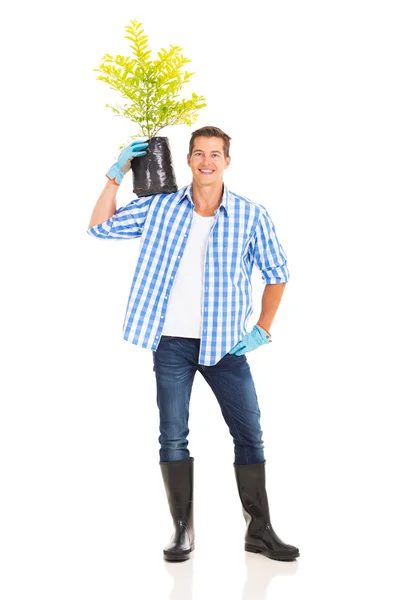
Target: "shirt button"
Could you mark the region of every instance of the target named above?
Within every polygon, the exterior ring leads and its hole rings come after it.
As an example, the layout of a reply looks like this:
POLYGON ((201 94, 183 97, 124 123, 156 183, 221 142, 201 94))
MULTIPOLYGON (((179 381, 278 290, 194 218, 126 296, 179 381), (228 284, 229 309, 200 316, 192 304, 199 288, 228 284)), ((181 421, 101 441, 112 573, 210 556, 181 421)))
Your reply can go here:
POLYGON ((182 257, 179 255, 178 258, 179 259, 182 257))
POLYGON ((156 339, 158 339, 158 336, 156 336, 156 339))
POLYGON ((171 276, 171 279, 173 279, 173 276, 171 276))
POLYGON ((162 319, 165 317, 162 315, 161 318, 162 319))
POLYGON ((168 295, 166 295, 165 298, 166 300, 168 297, 168 295))

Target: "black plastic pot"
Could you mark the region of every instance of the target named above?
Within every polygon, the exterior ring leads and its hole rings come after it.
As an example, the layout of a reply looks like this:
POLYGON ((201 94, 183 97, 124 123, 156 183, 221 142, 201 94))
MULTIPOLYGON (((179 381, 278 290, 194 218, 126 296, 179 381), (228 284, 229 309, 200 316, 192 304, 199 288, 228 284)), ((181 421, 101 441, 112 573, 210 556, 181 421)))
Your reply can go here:
POLYGON ((133 191, 138 197, 152 195, 162 193, 171 193, 176 192, 178 188, 173 167, 172 158, 169 142, 167 137, 154 137, 149 139, 149 144, 146 155, 132 159, 133 185, 133 191))

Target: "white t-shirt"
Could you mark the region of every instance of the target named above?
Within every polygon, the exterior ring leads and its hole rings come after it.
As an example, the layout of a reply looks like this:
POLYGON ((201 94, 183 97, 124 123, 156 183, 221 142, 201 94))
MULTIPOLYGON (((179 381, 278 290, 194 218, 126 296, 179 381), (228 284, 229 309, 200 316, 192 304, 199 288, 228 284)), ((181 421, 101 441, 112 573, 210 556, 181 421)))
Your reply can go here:
POLYGON ((210 229, 215 216, 204 217, 193 211, 193 219, 187 242, 173 286, 171 290, 162 335, 196 338, 201 338, 201 317, 204 265, 206 251, 210 229))

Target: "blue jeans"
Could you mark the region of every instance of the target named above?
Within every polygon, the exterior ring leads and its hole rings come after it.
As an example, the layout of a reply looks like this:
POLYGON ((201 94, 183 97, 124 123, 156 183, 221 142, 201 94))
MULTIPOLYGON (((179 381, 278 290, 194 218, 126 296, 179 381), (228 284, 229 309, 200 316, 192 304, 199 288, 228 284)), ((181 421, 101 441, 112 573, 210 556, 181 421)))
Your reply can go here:
POLYGON ((160 417, 160 462, 165 462, 189 459, 188 440, 189 403, 195 374, 198 370, 210 386, 219 403, 222 414, 232 436, 234 445, 234 464, 252 464, 264 462, 264 447, 260 422, 260 411, 252 375, 245 355, 239 356, 227 353, 216 365, 206 366, 198 364, 200 340, 196 338, 189 338, 169 336, 162 336, 156 351, 153 351, 153 362, 157 385, 157 401, 160 417))

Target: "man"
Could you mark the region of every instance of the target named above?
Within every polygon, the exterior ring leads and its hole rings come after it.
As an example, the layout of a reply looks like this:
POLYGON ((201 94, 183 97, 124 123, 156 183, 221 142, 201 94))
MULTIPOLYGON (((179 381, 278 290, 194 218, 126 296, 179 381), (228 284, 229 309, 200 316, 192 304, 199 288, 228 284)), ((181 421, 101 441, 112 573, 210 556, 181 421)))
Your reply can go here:
POLYGON ((195 373, 199 371, 214 392, 234 442, 234 471, 246 522, 245 549, 278 560, 295 560, 300 550, 281 541, 272 528, 265 485, 265 460, 258 402, 252 376, 245 354, 271 341, 270 329, 289 276, 285 253, 277 238, 274 226, 265 208, 228 190, 223 181, 224 170, 230 165, 230 137, 217 127, 204 127, 192 133, 187 161, 192 173, 192 184, 172 193, 138 198, 116 211, 116 192, 133 159, 146 153, 147 143, 134 142, 124 149, 118 160, 107 173, 108 181, 93 211, 88 233, 103 239, 126 239, 141 237, 141 244, 124 323, 124 340, 152 350, 160 421, 160 466, 175 530, 164 552, 164 559, 172 561, 187 560, 194 547, 193 504, 193 474, 194 460, 189 453, 187 440, 190 396, 195 373), (251 275, 254 262, 261 271, 265 284, 260 317, 250 333, 246 333, 246 323, 252 312, 251 275))

